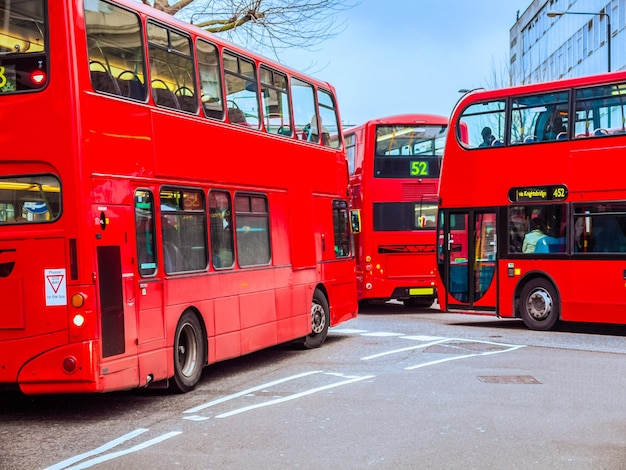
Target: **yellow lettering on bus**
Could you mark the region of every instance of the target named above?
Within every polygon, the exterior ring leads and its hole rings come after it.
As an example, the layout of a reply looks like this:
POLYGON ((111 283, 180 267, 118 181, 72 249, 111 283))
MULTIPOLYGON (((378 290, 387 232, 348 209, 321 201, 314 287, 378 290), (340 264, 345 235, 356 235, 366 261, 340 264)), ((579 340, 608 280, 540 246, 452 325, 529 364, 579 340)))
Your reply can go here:
POLYGON ((5 74, 5 68, 4 66, 0 66, 0 88, 1 88, 5 86, 7 82, 7 78, 5 74))

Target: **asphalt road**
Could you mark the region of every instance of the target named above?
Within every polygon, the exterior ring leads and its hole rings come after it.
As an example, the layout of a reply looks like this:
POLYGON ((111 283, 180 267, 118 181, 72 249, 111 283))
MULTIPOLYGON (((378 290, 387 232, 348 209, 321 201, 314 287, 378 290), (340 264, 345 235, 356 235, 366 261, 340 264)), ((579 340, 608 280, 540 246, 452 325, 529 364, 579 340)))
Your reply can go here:
POLYGON ((0 394, 0 469, 193 469, 416 469, 531 469, 626 469, 626 327, 606 325, 561 325, 556 332, 528 331, 520 321, 439 313, 433 309, 411 310, 388 304, 365 308, 356 319, 334 328, 322 349, 303 351, 284 345, 206 368, 198 388, 185 395, 170 395, 157 389, 98 395, 25 397, 12 394, 0 394))

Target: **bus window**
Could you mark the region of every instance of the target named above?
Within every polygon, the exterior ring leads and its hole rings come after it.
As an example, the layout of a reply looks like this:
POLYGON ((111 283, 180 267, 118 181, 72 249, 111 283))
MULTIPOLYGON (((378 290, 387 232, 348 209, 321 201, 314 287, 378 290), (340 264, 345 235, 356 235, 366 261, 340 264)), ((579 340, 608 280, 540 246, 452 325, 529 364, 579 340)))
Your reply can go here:
POLYGON ((166 188, 160 192, 161 208, 161 219, 163 242, 163 255, 165 271, 168 274, 177 272, 205 270, 207 266, 207 256, 208 252, 207 245, 206 222, 204 195, 201 190, 179 189, 166 188))
POLYGON ((350 134, 345 136, 346 154, 348 164, 349 172, 350 177, 355 174, 356 150, 356 138, 355 134, 350 134))
POLYGON ((625 106, 626 84, 618 84, 587 88, 576 90, 576 108, 575 137, 599 137, 614 134, 626 134, 626 111, 625 106))
POLYGON ((439 178, 440 166, 447 129, 447 125, 410 125, 398 124, 396 125, 379 125, 376 129, 376 144, 374 156, 374 178, 439 178))
POLYGON ((142 44, 141 24, 139 18, 136 14, 102 1, 97 0, 93 2, 86 2, 85 13, 90 74, 93 88, 98 91, 126 97, 142 101, 146 100, 145 78, 145 61, 142 44))
POLYGON ((509 253, 523 253, 527 254, 538 253, 566 253, 566 210, 564 205, 560 204, 541 205, 535 204, 528 205, 517 205, 508 207, 509 239, 509 253))
POLYGON ((261 96, 263 107, 265 123, 265 130, 270 133, 289 136, 292 136, 292 128, 290 118, 290 114, 289 98, 287 90, 287 78, 285 74, 270 69, 261 65, 260 72, 262 92, 261 96))
POLYGON ((517 97, 512 100, 511 117, 511 144, 518 144, 531 143, 542 141, 561 140, 567 136, 568 98, 570 94, 566 91, 536 95, 517 97))
POLYGON ((396 202, 374 203, 373 221, 374 225, 374 231, 378 232, 393 231, 430 230, 434 229, 436 225, 437 201, 435 200, 430 201, 424 200, 420 202, 396 202))
POLYGON ((163 26, 148 22, 148 33, 150 68, 152 93, 155 105, 193 113, 197 112, 197 96, 194 77, 195 73, 192 59, 190 38, 186 35, 181 34, 163 26))
POLYGON ((152 192, 145 190, 137 190, 135 193, 135 216, 138 268, 141 276, 146 277, 153 276, 156 272, 156 257, 154 227, 154 202, 152 192))
POLYGON ((271 255, 269 229, 269 217, 267 200, 264 195, 236 194, 235 199, 236 241, 237 247, 237 259, 241 267, 249 266, 264 265, 269 264, 271 255))
POLYGON ((223 56, 224 69, 226 88, 226 97, 228 109, 228 118, 231 123, 256 129, 260 128, 260 120, 257 93, 258 88, 256 78, 255 65, 253 61, 225 52, 223 56))
POLYGON ((52 175, 34 175, 32 176, 13 176, 0 178, 0 224, 27 223, 37 223, 54 221, 59 218, 61 207, 61 194, 60 183, 57 177, 52 175))
POLYGON ((42 89, 47 83, 48 68, 47 61, 47 25, 44 14, 46 1, 42 0, 31 0, 24 2, 0 2, 0 93, 11 93, 42 89))
POLYGON ((197 46, 198 64, 201 86, 201 100, 204 112, 207 117, 222 120, 224 116, 224 112, 221 82, 221 74, 219 64, 218 50, 214 45, 198 39, 197 46))
POLYGON ((233 267, 234 261, 232 209, 230 194, 225 191, 211 190, 209 194, 210 229, 212 253, 213 267, 217 269, 233 267))
POLYGON ((318 99, 320 115, 321 133, 322 144, 329 147, 336 148, 341 148, 341 139, 338 131, 339 126, 335 103, 331 94, 325 91, 319 90, 318 93, 318 99))
POLYGON ((318 118, 316 108, 314 90, 312 86, 294 77, 291 81, 291 89, 295 124, 297 134, 300 139, 312 142, 319 142, 319 135, 310 131, 313 126, 317 127, 317 122, 318 118))
POLYGON ((626 253, 626 204, 619 202, 611 203, 579 204, 574 205, 574 250, 578 252, 591 253, 626 253))
POLYGON ((334 241, 335 253, 337 258, 349 257, 351 253, 350 244, 350 225, 351 221, 346 201, 337 200, 333 202, 334 241))
POLYGON ((495 146, 504 142, 505 124, 505 101, 493 101, 491 102, 479 103, 471 105, 465 110, 459 120, 460 124, 457 128, 458 133, 457 138, 461 145, 467 148, 473 148, 495 146), (466 127, 468 135, 467 139, 460 135, 460 130, 466 127), (483 137, 486 133, 487 128, 489 131, 488 135, 494 137, 485 142, 483 141, 483 137))

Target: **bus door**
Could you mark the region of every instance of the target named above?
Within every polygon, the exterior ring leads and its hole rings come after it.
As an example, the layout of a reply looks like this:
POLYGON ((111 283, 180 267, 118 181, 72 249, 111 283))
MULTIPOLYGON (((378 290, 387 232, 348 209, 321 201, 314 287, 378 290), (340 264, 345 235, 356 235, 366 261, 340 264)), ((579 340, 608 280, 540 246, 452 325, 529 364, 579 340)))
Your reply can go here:
MULTIPOLYGON (((93 206, 93 214, 96 245, 97 269, 96 275, 98 296, 100 308, 101 352, 104 363, 102 374, 106 376, 118 373, 124 374, 120 381, 127 383, 132 374, 137 381, 136 352, 136 322, 134 277, 132 261, 131 242, 132 233, 127 233, 132 226, 132 212, 130 206, 107 204, 98 204, 93 206)), ((115 381, 114 377, 107 380, 115 381)))
POLYGON ((445 310, 474 310, 495 311, 497 298, 496 268, 497 241, 496 232, 496 212, 487 210, 453 211, 442 210, 440 214, 439 239, 439 266, 445 289, 445 310))
POLYGON ((136 272, 137 278, 135 282, 136 295, 137 331, 137 341, 140 376, 143 385, 152 380, 157 381, 167 376, 167 355, 165 335, 164 309, 163 304, 164 274, 158 271, 157 263, 159 256, 156 241, 157 237, 155 221, 155 200, 153 191, 146 189, 136 189, 134 195, 135 256, 136 272))

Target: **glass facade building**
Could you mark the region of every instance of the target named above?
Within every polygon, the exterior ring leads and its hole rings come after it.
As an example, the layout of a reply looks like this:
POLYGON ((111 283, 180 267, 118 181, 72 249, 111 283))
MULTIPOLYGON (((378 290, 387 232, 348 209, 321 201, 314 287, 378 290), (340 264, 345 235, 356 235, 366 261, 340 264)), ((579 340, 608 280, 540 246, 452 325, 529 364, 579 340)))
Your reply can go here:
POLYGON ((511 85, 520 85, 626 69, 626 0, 534 0, 518 18, 510 31, 510 50, 509 77, 511 85))

